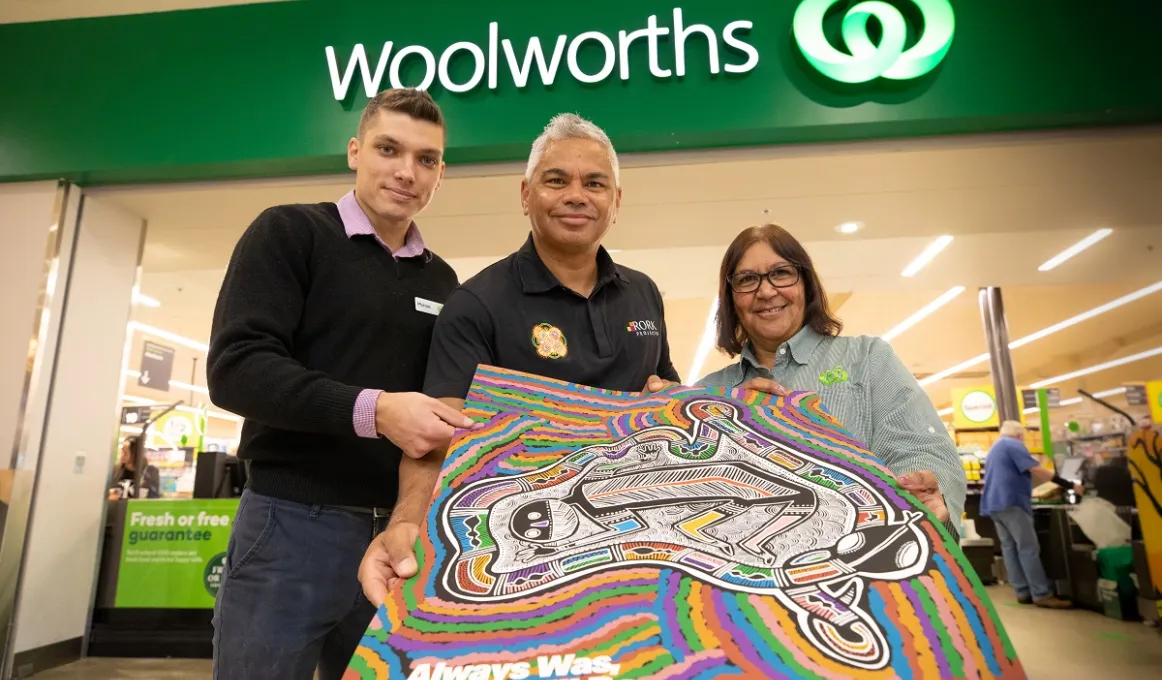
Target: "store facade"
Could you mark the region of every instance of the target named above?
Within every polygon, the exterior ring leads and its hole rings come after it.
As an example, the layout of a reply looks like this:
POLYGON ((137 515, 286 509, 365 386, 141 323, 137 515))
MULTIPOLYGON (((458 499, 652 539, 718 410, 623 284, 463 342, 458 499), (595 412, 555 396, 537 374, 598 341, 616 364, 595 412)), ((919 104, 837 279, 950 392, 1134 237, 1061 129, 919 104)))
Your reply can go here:
MULTIPOLYGON (((170 597, 121 590, 125 571, 98 585, 99 568, 111 451, 117 434, 108 428, 126 366, 125 329, 147 226, 133 216, 85 202, 86 190, 109 185, 323 175, 345 172, 344 149, 369 95, 387 86, 426 86, 448 117, 448 163, 455 165, 524 161, 529 143, 554 113, 573 110, 604 126, 622 154, 666 152, 1162 123, 1162 89, 1151 86, 1159 66, 1150 31, 1162 21, 1162 6, 1148 0, 1091 3, 1080 0, 893 0, 887 4, 816 0, 666 3, 644 0, 599 3, 553 11, 512 2, 456 6, 454 12, 357 0, 303 0, 164 13, 0 26, 0 82, 5 83, 0 120, 0 216, 5 226, 5 264, 13 277, 0 376, 0 436, 14 443, 8 473, 13 481, 0 556, 0 615, 16 622, 4 656, 8 665, 79 654, 90 633, 93 607, 183 611, 177 622, 204 626, 212 597, 214 548, 196 568, 199 583, 170 597)), ((199 514, 166 507, 149 517, 195 517, 199 514)), ((132 527, 121 526, 112 539, 121 542, 132 527)))

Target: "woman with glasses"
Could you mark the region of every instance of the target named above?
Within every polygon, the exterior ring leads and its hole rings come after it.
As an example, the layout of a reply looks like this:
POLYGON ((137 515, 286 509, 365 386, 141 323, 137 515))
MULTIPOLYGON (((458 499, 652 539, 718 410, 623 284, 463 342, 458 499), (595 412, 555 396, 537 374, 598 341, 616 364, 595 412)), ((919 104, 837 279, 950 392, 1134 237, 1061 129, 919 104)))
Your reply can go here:
POLYGON ((698 384, 703 386, 754 389, 784 396, 788 390, 818 392, 827 410, 891 470, 904 488, 916 495, 956 536, 966 492, 966 478, 954 445, 928 396, 888 343, 876 337, 839 335, 843 325, 829 310, 826 294, 809 255, 795 238, 782 227, 771 224, 744 229, 727 249, 720 269, 717 320, 717 347, 740 361, 703 378, 698 384))

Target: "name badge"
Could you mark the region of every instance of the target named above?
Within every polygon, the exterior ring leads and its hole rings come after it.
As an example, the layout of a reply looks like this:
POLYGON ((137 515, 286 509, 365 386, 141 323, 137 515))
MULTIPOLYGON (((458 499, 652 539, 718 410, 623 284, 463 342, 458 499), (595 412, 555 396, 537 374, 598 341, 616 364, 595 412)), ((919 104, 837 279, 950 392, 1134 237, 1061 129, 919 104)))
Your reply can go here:
POLYGON ((438 315, 444 305, 417 297, 415 299, 415 309, 417 311, 433 315, 438 315))

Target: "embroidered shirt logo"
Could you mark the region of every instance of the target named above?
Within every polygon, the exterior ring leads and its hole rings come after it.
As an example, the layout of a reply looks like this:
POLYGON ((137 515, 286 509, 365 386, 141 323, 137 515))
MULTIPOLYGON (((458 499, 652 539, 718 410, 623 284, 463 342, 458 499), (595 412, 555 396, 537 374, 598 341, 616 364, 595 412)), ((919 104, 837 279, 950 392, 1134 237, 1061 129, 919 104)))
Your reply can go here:
POLYGON ((828 386, 834 384, 845 382, 849 379, 849 375, 843 367, 838 365, 820 374, 819 379, 821 384, 828 386))
POLYGON ((643 320, 641 321, 630 321, 627 325, 627 332, 641 336, 659 336, 660 333, 655 322, 650 320, 643 320))
POLYGON ((560 359, 567 356, 567 341, 561 330, 549 323, 542 323, 532 327, 532 343, 539 356, 550 359, 560 359))

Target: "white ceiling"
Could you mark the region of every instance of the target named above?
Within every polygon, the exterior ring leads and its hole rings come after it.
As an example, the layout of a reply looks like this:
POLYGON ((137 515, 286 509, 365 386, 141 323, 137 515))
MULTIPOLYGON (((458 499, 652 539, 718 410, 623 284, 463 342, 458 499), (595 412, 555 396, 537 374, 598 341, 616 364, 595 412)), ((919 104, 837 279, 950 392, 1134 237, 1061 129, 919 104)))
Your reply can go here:
POLYGON ((78 18, 158 12, 279 1, 283 0, 0 0, 0 23, 23 23, 78 18))
MULTIPOLYGON (((672 354, 684 378, 701 337, 723 250, 740 228, 770 220, 790 228, 807 246, 850 334, 882 334, 954 285, 969 290, 893 342, 904 363, 920 378, 985 352, 976 288, 987 285, 1002 286, 1012 340, 1162 280, 1162 129, 1139 129, 1109 133, 1002 136, 623 157, 623 213, 605 242, 620 262, 651 274, 665 295, 672 354), (1050 273, 1037 272, 1039 264, 1101 226, 1115 229, 1111 236, 1050 273), (914 279, 899 276, 906 265, 939 234, 955 235, 953 243, 914 279), (848 220, 861 221, 867 226, 855 236, 840 236, 834 226, 848 220)), ((143 264, 142 291, 164 303, 157 309, 137 307, 137 320, 203 341, 208 335, 213 304, 230 252, 240 233, 262 209, 277 203, 335 200, 349 188, 349 176, 292 180, 102 188, 91 192, 146 218, 149 226, 143 264)), ((519 166, 453 167, 431 207, 418 219, 427 241, 465 278, 520 246, 529 229, 518 202, 519 166)), ((1018 382, 1023 384, 1162 345, 1162 292, 1014 351, 1018 382)), ((1070 395, 1079 386, 1098 391, 1129 381, 1162 378, 1160 357, 1060 385, 1070 395)), ((937 406, 948 405, 950 387, 989 383, 987 362, 962 377, 932 384, 928 391, 937 406)), ((702 373, 726 364, 727 358, 712 354, 702 373)))

